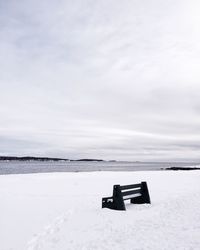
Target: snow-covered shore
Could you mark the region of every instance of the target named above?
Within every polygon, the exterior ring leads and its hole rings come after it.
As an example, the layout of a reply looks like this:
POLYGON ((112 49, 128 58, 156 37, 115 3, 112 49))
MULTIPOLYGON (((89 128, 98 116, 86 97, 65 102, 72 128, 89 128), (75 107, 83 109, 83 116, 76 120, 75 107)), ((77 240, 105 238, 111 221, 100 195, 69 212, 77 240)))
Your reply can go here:
POLYGON ((56 173, 21 175, 0 175, 0 250, 7 250, 77 250, 109 249, 118 250, 141 250, 145 249, 162 250, 166 249, 195 250, 200 250, 200 171, 143 171, 139 172, 107 172, 73 173, 56 173), (127 211, 117 211, 106 209, 101 209, 101 197, 112 195, 112 184, 127 184, 136 183, 147 180, 152 204, 137 205, 127 204, 127 211))

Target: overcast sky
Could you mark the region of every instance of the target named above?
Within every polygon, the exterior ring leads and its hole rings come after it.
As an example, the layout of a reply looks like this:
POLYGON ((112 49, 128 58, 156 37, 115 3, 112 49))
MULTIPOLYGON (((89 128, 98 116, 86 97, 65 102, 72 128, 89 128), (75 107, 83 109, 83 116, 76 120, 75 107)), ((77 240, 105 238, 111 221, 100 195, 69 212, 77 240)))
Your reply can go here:
POLYGON ((94 158, 132 160, 183 160, 200 159, 200 14, 200 0, 192 0, 72 0, 0 0, 0 155, 24 155, 49 156, 71 158, 94 158))

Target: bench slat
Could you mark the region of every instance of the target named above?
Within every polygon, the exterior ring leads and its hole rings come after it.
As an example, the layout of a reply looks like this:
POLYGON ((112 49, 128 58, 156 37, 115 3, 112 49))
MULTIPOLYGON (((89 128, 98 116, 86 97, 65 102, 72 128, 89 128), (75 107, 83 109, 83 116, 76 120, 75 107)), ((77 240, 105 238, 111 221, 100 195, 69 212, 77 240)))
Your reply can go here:
POLYGON ((128 185, 120 186, 121 190, 131 189, 136 188, 140 188, 141 186, 141 184, 134 184, 132 185, 128 185))
POLYGON ((125 200, 129 200, 133 198, 140 197, 142 195, 138 193, 138 194, 133 195, 129 196, 126 196, 122 199, 125 200))
POLYGON ((134 194, 141 194, 141 190, 139 189, 135 190, 132 190, 124 192, 122 192, 122 196, 126 196, 134 194))

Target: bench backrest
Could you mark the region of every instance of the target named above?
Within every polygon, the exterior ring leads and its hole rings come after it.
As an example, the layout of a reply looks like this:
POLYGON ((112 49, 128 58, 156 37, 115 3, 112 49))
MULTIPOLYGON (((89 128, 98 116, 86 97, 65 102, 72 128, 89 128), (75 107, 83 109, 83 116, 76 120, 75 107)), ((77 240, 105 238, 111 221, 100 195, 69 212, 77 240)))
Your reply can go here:
POLYGON ((141 184, 136 184, 128 185, 120 186, 121 193, 123 198, 123 200, 127 200, 132 198, 137 197, 142 195, 142 184, 140 183, 141 184))

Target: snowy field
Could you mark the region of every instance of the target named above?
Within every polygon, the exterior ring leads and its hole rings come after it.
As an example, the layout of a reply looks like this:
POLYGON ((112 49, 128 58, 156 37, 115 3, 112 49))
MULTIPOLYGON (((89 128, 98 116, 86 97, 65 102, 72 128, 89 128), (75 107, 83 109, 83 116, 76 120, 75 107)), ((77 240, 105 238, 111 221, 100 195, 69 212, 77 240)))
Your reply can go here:
POLYGON ((96 249, 101 250, 105 249, 112 250, 173 250, 200 250, 200 171, 143 171, 139 172, 101 172, 79 173, 55 173, 19 175, 0 175, 0 250, 91 250, 96 249), (139 205, 127 204, 127 211, 117 211, 106 209, 101 209, 101 197, 112 195, 112 184, 127 184, 138 183, 142 181, 147 181, 152 203, 139 205))

